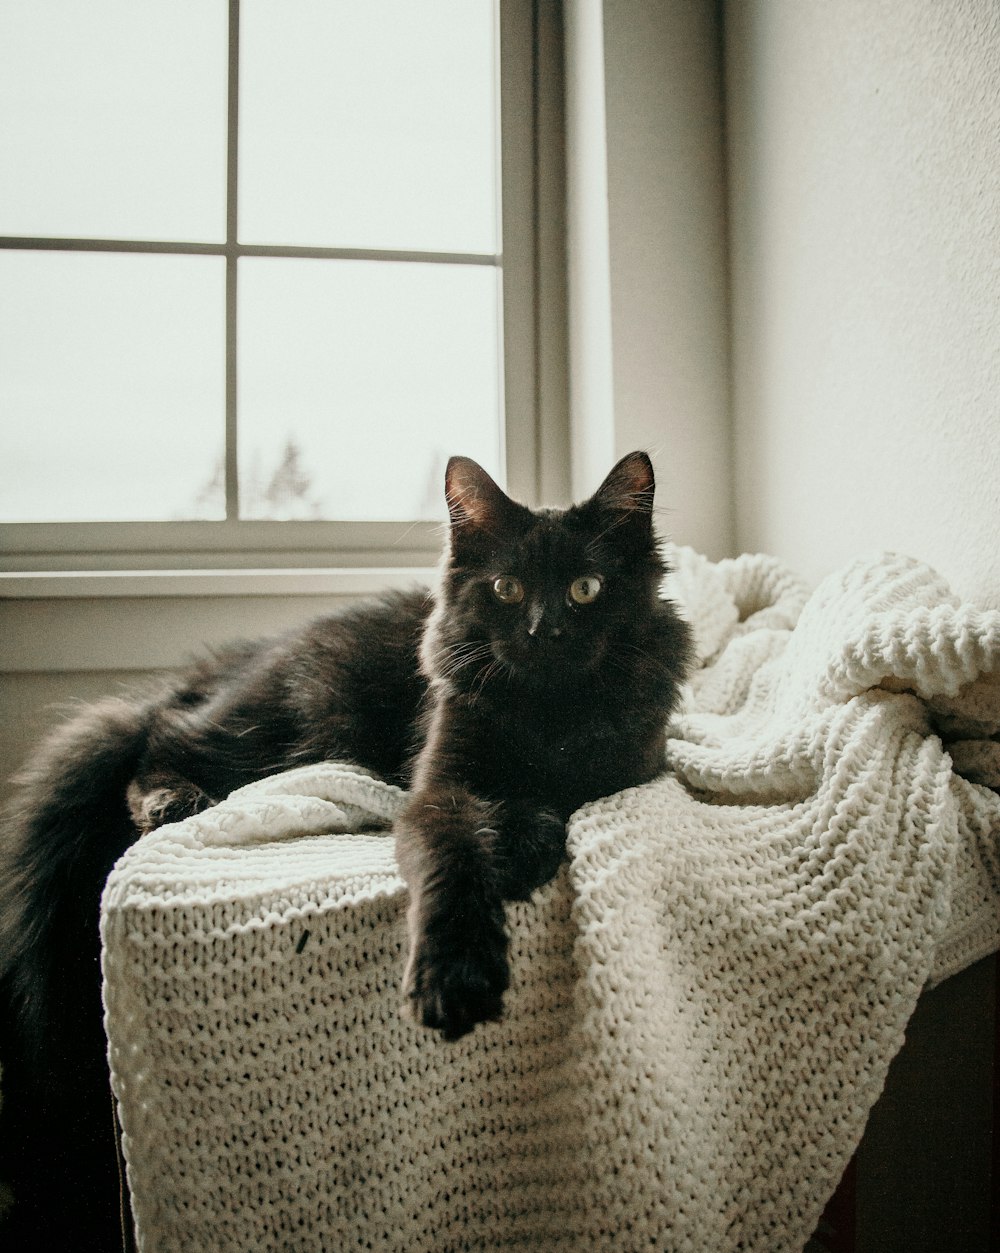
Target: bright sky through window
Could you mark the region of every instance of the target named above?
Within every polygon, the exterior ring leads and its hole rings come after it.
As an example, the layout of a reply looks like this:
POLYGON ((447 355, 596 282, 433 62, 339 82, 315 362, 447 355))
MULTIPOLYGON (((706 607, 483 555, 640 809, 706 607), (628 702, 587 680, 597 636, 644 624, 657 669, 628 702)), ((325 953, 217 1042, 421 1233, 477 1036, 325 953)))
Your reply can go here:
POLYGON ((277 243, 492 254, 497 251, 493 5, 476 0, 375 0, 300 0, 283 4, 268 0, 243 0, 241 39, 240 237, 244 243, 277 243))
POLYGON ((495 5, 487 0, 240 0, 238 109, 228 109, 229 5, 198 0, 0 1, 0 234, 8 245, 0 249, 0 521, 213 520, 235 515, 226 495, 227 465, 237 468, 241 518, 412 519, 441 516, 440 481, 445 456, 460 450, 502 475, 502 419, 495 5), (227 150, 238 152, 237 204, 227 204, 227 150), (227 391, 227 343, 238 365, 227 391), (226 240, 234 206, 239 233, 226 240))

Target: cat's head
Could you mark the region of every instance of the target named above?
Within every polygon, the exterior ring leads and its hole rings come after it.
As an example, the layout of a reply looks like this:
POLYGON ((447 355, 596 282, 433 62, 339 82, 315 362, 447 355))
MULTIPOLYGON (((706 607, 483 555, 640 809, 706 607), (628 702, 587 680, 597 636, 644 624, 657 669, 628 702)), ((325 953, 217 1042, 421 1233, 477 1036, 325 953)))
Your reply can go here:
POLYGON ((532 510, 512 500, 474 460, 453 456, 446 467, 446 489, 450 526, 438 603, 424 647, 423 667, 434 678, 460 690, 479 690, 493 681, 551 688, 585 679, 637 634, 659 605, 658 590, 664 571, 652 523, 654 480, 651 462, 644 452, 633 452, 618 462, 591 498, 566 510, 532 510))

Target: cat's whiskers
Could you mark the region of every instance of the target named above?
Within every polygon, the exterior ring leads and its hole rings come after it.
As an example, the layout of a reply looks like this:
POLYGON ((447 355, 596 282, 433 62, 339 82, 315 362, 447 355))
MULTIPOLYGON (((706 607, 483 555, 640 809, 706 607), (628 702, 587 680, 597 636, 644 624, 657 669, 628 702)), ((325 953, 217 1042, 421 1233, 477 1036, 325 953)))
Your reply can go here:
MULTIPOLYGON (((494 657, 490 664, 477 675, 470 692, 470 701, 473 703, 481 697, 488 683, 507 668, 499 658, 494 657)), ((511 675, 508 672, 508 683, 511 675)))
MULTIPOLYGON (((673 679, 674 673, 670 667, 639 646, 622 641, 616 641, 608 652, 623 651, 628 651, 636 654, 646 663, 653 666, 673 679)), ((623 666, 622 673, 631 673, 630 669, 623 666)))
POLYGON ((491 645, 483 641, 465 641, 448 647, 444 663, 440 668, 439 673, 444 679, 452 679, 463 670, 493 657, 491 645))

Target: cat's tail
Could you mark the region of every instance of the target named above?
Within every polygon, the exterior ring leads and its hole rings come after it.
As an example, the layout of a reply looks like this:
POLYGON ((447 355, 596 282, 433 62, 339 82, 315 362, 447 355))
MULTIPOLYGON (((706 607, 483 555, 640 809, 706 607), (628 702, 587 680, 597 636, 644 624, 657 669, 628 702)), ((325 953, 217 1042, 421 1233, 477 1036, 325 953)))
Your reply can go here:
POLYGON ((0 1177, 12 1188, 14 1203, 0 1227, 0 1245, 11 1248, 69 1248, 79 1253, 120 1248, 124 1207, 101 1007, 99 905, 102 888, 113 863, 137 836, 124 795, 145 747, 153 705, 113 698, 86 709, 50 734, 17 780, 12 802, 0 823, 0 1054, 4 1101, 0 1110, 0 1177))
POLYGON ((102 887, 115 861, 134 840, 137 833, 126 803, 126 788, 145 749, 153 702, 110 698, 89 707, 50 734, 15 781, 15 794, 0 824, 0 982, 21 1048, 47 1069, 66 1046, 62 1034, 80 1011, 88 1019, 99 993, 99 904, 102 887))

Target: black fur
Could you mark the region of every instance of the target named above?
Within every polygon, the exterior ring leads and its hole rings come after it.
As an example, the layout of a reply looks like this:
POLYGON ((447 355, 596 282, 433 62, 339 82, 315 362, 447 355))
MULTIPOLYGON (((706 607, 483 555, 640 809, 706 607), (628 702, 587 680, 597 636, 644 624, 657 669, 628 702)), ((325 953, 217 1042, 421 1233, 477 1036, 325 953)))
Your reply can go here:
POLYGON ((139 834, 217 803, 238 785, 307 761, 350 760, 412 790, 396 832, 399 861, 410 890, 409 955, 403 986, 414 1019, 451 1039, 500 1014, 508 977, 503 900, 525 897, 553 875, 563 855, 566 818, 585 801, 652 779, 663 767, 665 729, 689 655, 689 630, 657 592, 664 571, 652 527, 653 474, 646 454, 635 453, 619 462, 592 499, 568 511, 531 511, 509 499, 475 462, 453 457, 445 479, 451 523, 439 592, 388 595, 275 640, 235 645, 140 697, 99 703, 57 731, 39 750, 23 775, 0 842, 0 977, 10 1016, 5 1040, 6 1138, 22 1137, 33 1146, 16 1171, 22 1200, 43 1171, 46 1202, 31 1219, 36 1237, 52 1214, 52 1168, 71 1172, 75 1206, 90 1186, 104 1199, 113 1150, 99 993, 98 903, 113 863, 139 834), (81 1145, 92 1143, 87 1163, 78 1160, 81 1145))

